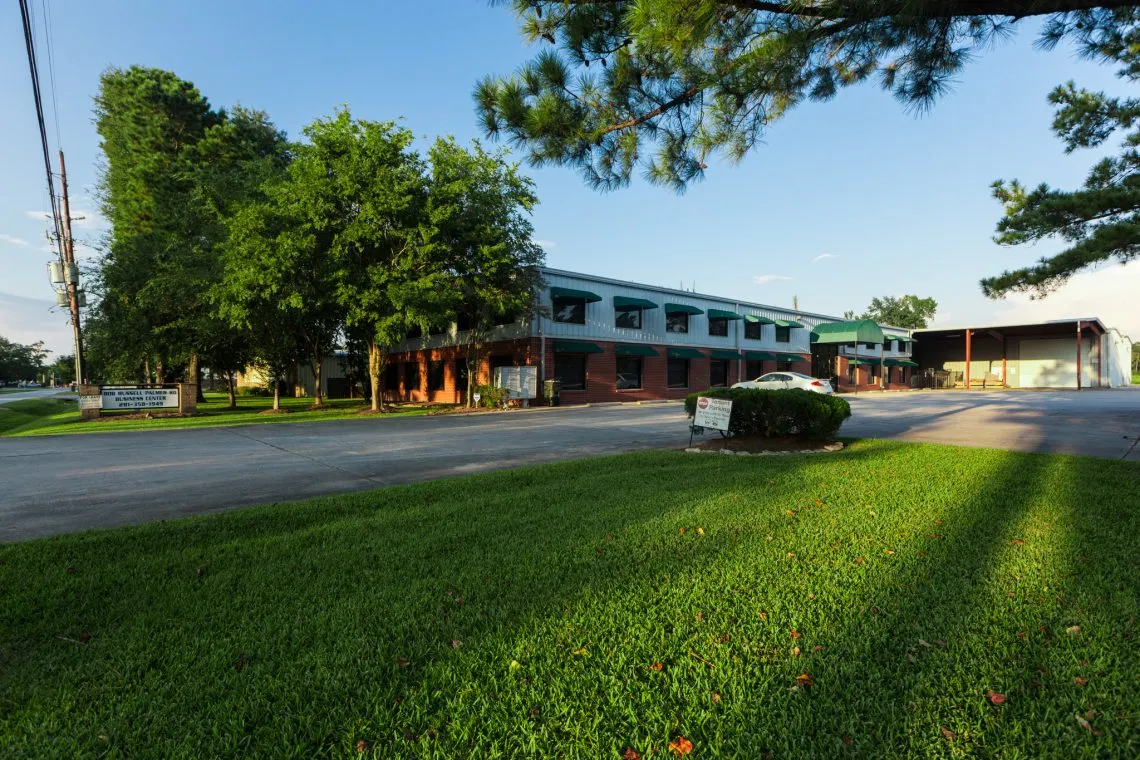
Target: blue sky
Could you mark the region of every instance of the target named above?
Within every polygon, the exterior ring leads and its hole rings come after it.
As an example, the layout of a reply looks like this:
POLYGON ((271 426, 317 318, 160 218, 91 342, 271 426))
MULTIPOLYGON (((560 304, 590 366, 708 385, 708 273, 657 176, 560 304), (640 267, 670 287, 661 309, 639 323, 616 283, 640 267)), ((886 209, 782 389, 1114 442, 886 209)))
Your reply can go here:
MULTIPOLYGON (((1065 188, 1079 185, 1094 157, 1087 152, 1066 156, 1049 129, 1052 113, 1044 97, 1053 86, 1070 78, 1087 87, 1122 90, 1110 68, 1077 60, 1070 50, 1035 51, 1032 23, 1014 38, 976 60, 932 111, 916 117, 873 84, 845 91, 829 103, 803 105, 769 130, 762 144, 739 165, 714 163, 706 180, 682 195, 636 180, 630 188, 603 195, 587 188, 571 169, 531 170, 542 203, 533 220, 551 266, 716 294, 788 307, 795 295, 804 310, 836 314, 865 307, 873 296, 913 293, 938 299, 940 324, 1098 315, 1140 340, 1140 312, 1132 304, 1140 286, 1140 266, 1110 267, 1079 277, 1046 301, 989 301, 980 295, 977 280, 1054 251, 1056 246, 1004 250, 990 240, 1001 208, 988 194, 991 180, 1015 177, 1065 188)), ((486 73, 509 73, 530 56, 509 10, 476 0, 321 3, 205 0, 189 4, 145 2, 68 3, 45 0, 52 24, 58 124, 48 96, 49 137, 56 148, 56 128, 68 158, 74 213, 89 216, 75 228, 78 239, 97 246, 100 227, 92 197, 99 151, 90 110, 100 74, 106 67, 137 64, 165 68, 195 83, 216 107, 239 103, 264 110, 292 136, 310 121, 347 103, 358 118, 401 119, 426 140, 445 133, 464 140, 479 136, 471 98, 474 82, 486 73)), ((67 349, 66 315, 50 311, 43 220, 28 215, 47 208, 47 196, 17 9, 14 3, 0 14, 0 89, 5 115, 0 127, 0 294, 0 334, 26 341, 41 337, 60 350, 67 349)), ((43 7, 37 7, 42 79, 48 80, 43 7)))

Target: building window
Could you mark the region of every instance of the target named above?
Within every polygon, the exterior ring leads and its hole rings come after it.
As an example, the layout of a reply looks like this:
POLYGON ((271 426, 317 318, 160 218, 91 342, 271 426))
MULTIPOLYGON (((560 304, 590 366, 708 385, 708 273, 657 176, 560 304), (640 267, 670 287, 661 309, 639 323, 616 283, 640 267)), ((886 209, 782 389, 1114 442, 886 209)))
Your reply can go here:
POLYGON ((405 392, 415 391, 420 389, 420 366, 418 360, 412 360, 404 362, 404 380, 405 392))
POLYGON ((751 360, 746 362, 745 369, 746 380, 755 380, 764 374, 762 361, 753 361, 751 360))
POLYGON ((428 365, 428 391, 440 391, 444 390, 445 380, 445 363, 442 361, 430 361, 428 365))
POLYGON ((672 333, 688 333, 689 329, 689 314, 675 312, 666 314, 666 331, 672 333))
POLYGON ((777 371, 787 372, 792 370, 792 361, 777 361, 777 371))
POLYGON ((728 336, 728 320, 723 318, 709 318, 709 336, 728 336))
POLYGON ((710 387, 723 387, 727 385, 729 372, 728 367, 729 364, 727 360, 710 360, 710 387))
POLYGON ((866 349, 870 350, 874 349, 876 344, 872 343, 865 343, 864 345, 866 349))
POLYGON ((399 365, 393 361, 389 361, 385 367, 384 380, 384 390, 395 392, 399 390, 399 365))
POLYGON ((642 325, 642 313, 643 309, 640 307, 615 307, 615 327, 629 329, 641 329, 642 325))
POLYGON ((678 358, 669 358, 667 369, 667 384, 669 388, 687 388, 689 385, 689 373, 690 363, 688 359, 678 358))
POLYGON ((906 351, 907 346, 906 341, 898 340, 897 343, 897 351, 901 352, 906 351))
POLYGON ((638 389, 642 388, 642 359, 638 357, 618 357, 616 361, 616 386, 617 390, 638 389))
POLYGON ((556 354, 554 364, 554 378, 560 382, 561 390, 565 391, 586 390, 587 368, 587 356, 575 354, 556 354))
POLYGON ((857 381, 858 366, 853 363, 854 362, 849 362, 848 367, 848 379, 851 384, 857 384, 858 380, 857 381))
POLYGON ((762 324, 760 323, 746 322, 744 328, 744 336, 746 339, 757 340, 762 340, 761 333, 762 324))
POLYGON ((775 338, 776 342, 786 343, 790 342, 790 332, 791 328, 788 326, 781 326, 777 325, 775 329, 775 338))
POLYGON ((465 393, 468 389, 468 381, 469 373, 466 359, 462 357, 456 360, 455 365, 456 390, 465 393))
POLYGON ((553 298, 553 321, 562 323, 585 324, 586 306, 586 299, 560 296, 553 298))

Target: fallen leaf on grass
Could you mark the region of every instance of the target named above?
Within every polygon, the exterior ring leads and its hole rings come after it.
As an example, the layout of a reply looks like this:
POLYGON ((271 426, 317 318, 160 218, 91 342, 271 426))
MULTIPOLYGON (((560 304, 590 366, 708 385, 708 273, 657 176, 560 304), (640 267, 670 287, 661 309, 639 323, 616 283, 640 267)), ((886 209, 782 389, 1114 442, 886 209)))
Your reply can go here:
POLYGON ((795 552, 788 551, 786 556, 788 557, 786 558, 792 558, 796 557, 795 552))
POLYGON ((371 742, 364 739, 359 739, 356 745, 356 750, 358 754, 362 754, 367 752, 371 750, 372 746, 371 742))
POLYGON ((718 704, 721 703, 721 695, 717 692, 712 692, 711 699, 713 702, 718 704))
POLYGON ((455 604, 459 605, 463 605, 465 602, 465 598, 461 596, 457 596, 455 599, 455 604))
POLYGON ((606 550, 605 547, 600 546, 595 549, 597 555, 600 556, 604 554, 606 550))
POLYGON ((397 663, 400 668, 407 668, 410 664, 409 660, 401 656, 397 657, 397 663))
POLYGON ((860 565, 864 563, 865 562, 865 558, 860 556, 856 558, 854 562, 855 562, 856 565, 860 565))
POLYGON ((800 657, 801 651, 800 647, 796 646, 791 651, 792 656, 796 657, 800 657))
POLYGON ((788 509, 785 513, 789 516, 794 516, 798 513, 794 510, 788 509))
POLYGON ((584 646, 583 648, 578 648, 571 651, 574 656, 590 656, 588 651, 584 646))
POLYGON ((944 536, 940 533, 934 532, 936 533, 931 533, 930 536, 935 539, 940 539, 944 536))
POLYGON ((698 535, 702 535, 702 537, 705 533, 704 529, 702 527, 698 527, 697 530, 698 535))
POLYGON ((522 668, 521 662, 512 659, 509 664, 509 670, 512 672, 516 672, 522 668))
POLYGON ((759 613, 758 611, 758 616, 761 620, 766 621, 768 620, 768 614, 764 611, 760 611, 759 613))
POLYGON ((819 652, 824 650, 826 648, 822 645, 818 645, 818 644, 813 647, 813 652, 819 652))
POLYGON ((663 662, 656 662, 650 666, 650 670, 656 672, 663 670, 663 662))
POLYGON ((685 534, 686 532, 686 528, 682 527, 678 530, 679 535, 680 534, 685 534))
POLYGON ((1074 625, 1066 628, 1065 630, 1068 635, 1077 635, 1080 631, 1080 625, 1074 625))
POLYGON ((940 727, 941 732, 944 737, 949 741, 953 742, 956 738, 956 734, 948 729, 944 727, 940 727))
POLYGON ((851 747, 854 743, 854 739, 849 736, 842 737, 842 742, 845 747, 851 747))
POLYGON ((1020 631, 1016 634, 1019 639, 1025 640, 1027 637, 1027 633, 1024 631, 1020 631))
POLYGON ((932 646, 931 644, 920 638, 919 640, 918 638, 918 643, 922 646, 926 648, 931 648, 932 646))
POLYGON ((1009 598, 1016 598, 1016 592, 1011 591, 1006 593, 1009 598))
POLYGON ((642 756, 635 750, 629 747, 627 747, 622 756, 623 760, 641 760, 642 756))
POLYGON ((1000 705, 1006 702, 1006 695, 1002 693, 996 692, 991 689, 987 691, 987 696, 990 702, 995 705, 1000 705))
POLYGON ((887 549, 886 551, 885 549, 885 554, 889 555, 893 555, 895 553, 894 550, 887 549))
POLYGON ((1012 545, 1018 546, 1025 545, 1025 540, 1021 539, 1014 539, 1010 541, 1011 546, 1012 545))
POLYGON ((805 671, 801 674, 796 676, 793 688, 805 688, 816 685, 809 671, 805 671))
POLYGON ((669 750, 679 756, 689 755, 693 749, 693 743, 688 739, 682 735, 675 740, 669 743, 668 748, 669 750))
POLYGON ((1102 732, 1094 728, 1086 718, 1079 714, 1078 713, 1075 717, 1081 727, 1095 736, 1101 736, 1102 732))
POLYGON ((814 600, 815 598, 815 594, 813 593, 809 593, 808 595, 808 599, 810 600, 814 600))
POLYGON ((796 639, 797 639, 801 638, 802 634, 795 629, 791 629, 790 634, 791 638, 796 639))
POLYGON ((451 647, 454 649, 458 649, 463 646, 463 642, 457 639, 451 640, 451 647))
POLYGON ((1088 683, 1088 679, 1081 676, 1075 676, 1075 682, 1078 686, 1083 687, 1088 683))
POLYGON ((717 639, 719 643, 728 643, 730 640, 730 633, 725 633, 717 639))
POLYGON ((935 525, 940 527, 945 524, 943 520, 936 520, 934 521, 935 525))
POLYGON ((936 639, 935 644, 940 647, 946 647, 946 642, 940 639, 936 639))

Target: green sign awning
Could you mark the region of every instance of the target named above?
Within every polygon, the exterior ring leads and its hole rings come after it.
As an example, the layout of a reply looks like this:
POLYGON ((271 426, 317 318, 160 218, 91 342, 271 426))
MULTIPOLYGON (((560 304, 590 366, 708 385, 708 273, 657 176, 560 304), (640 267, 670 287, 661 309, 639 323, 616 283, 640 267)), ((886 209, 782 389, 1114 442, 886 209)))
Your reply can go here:
POLYGON ((556 353, 583 353, 587 354, 596 353, 603 353, 603 349, 594 343, 582 341, 567 341, 555 340, 553 348, 556 353))
POLYGON ((717 319, 738 320, 743 317, 735 312, 716 309, 712 309, 710 308, 707 313, 709 319, 717 319))
POLYGON ((702 359, 706 356, 701 352, 695 349, 682 347, 680 348, 667 348, 667 354, 669 358, 688 359, 702 359))
POLYGON ((665 303, 664 307, 666 314, 681 313, 695 315, 704 314, 703 310, 693 306, 683 304, 669 303, 665 303))
POLYGON ((653 357, 659 355, 657 351, 651 347, 646 345, 632 344, 618 344, 615 348, 615 352, 617 356, 630 357, 653 357))
POLYGON ((891 367, 919 367, 918 363, 908 359, 902 359, 893 358, 889 359, 886 359, 885 364, 891 367))
POLYGON ((583 299, 589 303, 599 302, 603 300, 602 297, 589 291, 560 287, 551 287, 551 298, 576 298, 583 299))
POLYGON ((801 323, 797 321, 793 320, 788 320, 778 319, 773 322, 779 327, 800 328, 806 327, 801 323))
POLYGON ((848 358, 848 363, 853 366, 877 366, 881 363, 876 360, 853 358, 848 358))
POLYGON ((742 355, 738 352, 730 350, 712 350, 709 356, 713 359, 720 360, 732 360, 741 359, 742 355))
POLYGON ((744 316, 744 321, 748 323, 761 324, 777 324, 777 321, 763 316, 750 314, 744 316))
POLYGON ((808 361, 803 354, 787 352, 777 352, 776 357, 780 361, 803 362, 808 361))
POLYGON ((658 304, 646 299, 621 296, 614 296, 613 301, 615 308, 623 308, 627 309, 631 308, 650 309, 654 309, 658 308, 658 304))
POLYGON ((744 354, 744 358, 748 361, 774 361, 778 359, 777 355, 768 352, 750 351, 746 351, 744 354))
POLYGON ((872 320, 855 320, 849 321, 820 324, 813 329, 811 335, 811 342, 825 344, 868 343, 876 344, 883 342, 884 336, 882 330, 878 324, 872 320))

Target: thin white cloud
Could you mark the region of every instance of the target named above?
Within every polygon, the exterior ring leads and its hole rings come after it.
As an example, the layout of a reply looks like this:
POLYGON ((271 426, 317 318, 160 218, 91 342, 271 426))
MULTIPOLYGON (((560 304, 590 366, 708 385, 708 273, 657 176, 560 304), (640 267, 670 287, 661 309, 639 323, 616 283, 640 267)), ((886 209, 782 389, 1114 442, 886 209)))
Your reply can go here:
POLYGON ((25 211, 23 216, 38 221, 48 221, 52 219, 52 215, 50 211, 40 211, 32 210, 30 211, 25 211))
POLYGON ((541 247, 545 249, 549 249, 558 248, 557 244, 553 241, 542 239, 535 239, 534 242, 541 247))
POLYGON ((999 323, 1034 322, 1048 320, 1089 317, 1099 317, 1106 327, 1114 327, 1135 340, 1140 340, 1140 311, 1135 308, 1136 295, 1140 290, 1140 266, 1133 264, 1119 265, 1113 264, 1075 275, 1070 281, 1047 297, 1034 300, 1023 294, 1015 294, 996 304, 990 318, 999 323))
POLYGON ((769 275, 757 275, 753 277, 754 284, 763 285, 778 281, 789 281, 793 279, 792 277, 786 276, 767 274, 769 275))
POLYGON ((817 256, 812 259, 812 262, 815 263, 823 260, 839 258, 839 255, 835 254, 824 253, 817 256))
POLYGON ((28 246, 31 244, 24 239, 6 234, 0 233, 0 242, 5 242, 13 245, 22 246, 28 246))
MULTIPOLYGON (((73 228, 95 229, 104 228, 108 225, 103 217, 96 211, 75 207, 70 208, 73 228)), ((50 221, 52 216, 50 211, 29 210, 24 212, 24 216, 30 219, 38 221, 50 221)))

